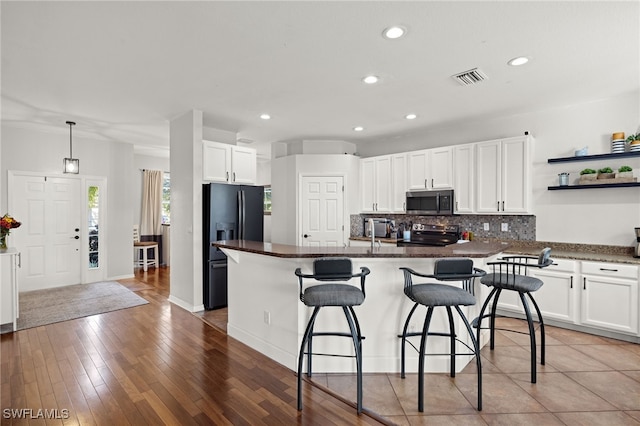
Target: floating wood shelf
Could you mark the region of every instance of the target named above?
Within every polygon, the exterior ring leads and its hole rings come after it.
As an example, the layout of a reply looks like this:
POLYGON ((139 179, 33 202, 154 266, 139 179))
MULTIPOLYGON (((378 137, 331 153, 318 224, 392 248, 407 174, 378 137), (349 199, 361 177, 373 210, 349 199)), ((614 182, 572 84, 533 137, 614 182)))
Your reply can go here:
POLYGON ((581 189, 604 188, 619 188, 636 187, 640 187, 640 182, 626 182, 624 183, 597 184, 568 185, 570 186, 549 186, 547 190, 566 190, 581 189))
POLYGON ((548 159, 548 163, 570 162, 585 161, 597 160, 626 158, 633 157, 640 157, 640 152, 626 152, 622 153, 617 153, 601 154, 581 156, 577 156, 558 158, 554 158, 548 159))

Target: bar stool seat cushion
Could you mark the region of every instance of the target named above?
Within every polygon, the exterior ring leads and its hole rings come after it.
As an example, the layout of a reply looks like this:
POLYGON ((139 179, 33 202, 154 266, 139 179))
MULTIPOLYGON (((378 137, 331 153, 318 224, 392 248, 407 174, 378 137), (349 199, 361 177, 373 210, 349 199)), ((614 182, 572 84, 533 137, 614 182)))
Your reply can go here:
POLYGON ((474 305, 476 301, 474 296, 465 290, 450 285, 433 283, 423 284, 413 285, 410 292, 407 296, 414 301, 423 305, 430 306, 457 306, 455 305, 469 306, 474 305))
POLYGON ((485 285, 508 290, 514 290, 520 292, 533 292, 542 287, 543 283, 540 279, 530 276, 501 273, 491 273, 481 278, 481 283, 485 285))
POLYGON ((308 287, 304 290, 303 297, 304 304, 308 306, 354 306, 361 305, 364 301, 365 297, 360 288, 346 284, 322 284, 308 287))

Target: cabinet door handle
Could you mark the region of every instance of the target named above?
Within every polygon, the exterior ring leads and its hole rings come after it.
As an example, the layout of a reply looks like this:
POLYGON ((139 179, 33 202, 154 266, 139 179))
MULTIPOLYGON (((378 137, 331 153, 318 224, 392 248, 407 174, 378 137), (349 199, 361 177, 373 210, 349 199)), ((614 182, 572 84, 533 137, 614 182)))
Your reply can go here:
POLYGON ((500 203, 501 202, 497 201, 497 210, 499 213, 500 209, 500 203))
POLYGON ((573 276, 571 276, 570 279, 570 287, 572 290, 573 286, 573 276))
POLYGON ((403 211, 406 211, 406 202, 403 202, 403 211))
POLYGON ((233 172, 233 182, 237 181, 236 180, 236 174, 237 173, 233 172))
POLYGON ((457 212, 459 208, 458 207, 458 201, 456 201, 456 210, 457 212))
POLYGON ((226 175, 226 180, 228 183, 229 179, 229 173, 227 170, 226 175))
POLYGON ((502 201, 502 210, 504 213, 505 210, 504 201, 502 201))
POLYGON ((604 268, 600 268, 601 271, 617 272, 619 271, 616 269, 604 268))
POLYGON ((586 290, 586 277, 583 277, 583 289, 586 290))
POLYGON ((427 179, 425 179, 425 183, 424 184, 425 188, 428 188, 427 179))
POLYGON ((434 180, 432 177, 431 187, 434 188, 434 180))

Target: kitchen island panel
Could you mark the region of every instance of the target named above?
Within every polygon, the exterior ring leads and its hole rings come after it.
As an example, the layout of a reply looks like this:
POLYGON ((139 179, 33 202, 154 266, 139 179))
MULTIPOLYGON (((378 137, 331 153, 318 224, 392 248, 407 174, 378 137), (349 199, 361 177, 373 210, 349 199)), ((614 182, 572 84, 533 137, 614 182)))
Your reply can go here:
MULTIPOLYGON (((300 342, 312 309, 300 302, 298 281, 293 271, 299 266, 303 271, 312 272, 313 258, 284 258, 237 250, 222 246, 222 250, 229 256, 228 323, 228 335, 242 342, 295 371, 300 342)), ((413 304, 403 293, 403 275, 399 268, 404 265, 430 274, 435 258, 401 258, 352 258, 355 272, 363 265, 372 270, 366 281, 366 298, 364 304, 355 308, 365 339, 363 343, 363 371, 368 372, 398 372, 400 368, 400 340, 397 336, 401 331, 405 319, 413 304)), ((316 323, 316 331, 347 331, 348 327, 341 308, 326 307, 321 310, 316 323)), ((314 338, 314 352, 353 355, 353 348, 350 339, 331 336, 314 338)), ((355 372, 355 359, 317 356, 313 360, 315 372, 355 372)), ((427 357, 427 371, 448 371, 448 357, 427 357)), ((435 310, 431 330, 447 330, 446 309, 440 308, 435 310)), ((446 353, 448 349, 448 338, 429 338, 428 352, 446 353)), ((413 330, 420 331, 426 310, 421 306, 414 315, 411 325, 413 330)), ((410 348, 407 353, 407 372, 417 372, 417 354, 410 348)), ((471 345, 463 324, 455 314, 457 332, 464 342, 471 345)), ((479 304, 486 296, 488 289, 476 281, 475 290, 479 304)), ((477 305, 463 309, 470 321, 475 317, 480 307, 477 305)), ((457 371, 463 368, 472 357, 458 357, 457 371)), ((474 259, 475 266, 483 268, 487 259, 474 259)), ((459 344, 459 352, 467 352, 463 345, 459 344)), ((415 337, 415 344, 419 344, 419 337, 415 337)), ((356 280, 352 280, 354 286, 360 283, 356 280)))

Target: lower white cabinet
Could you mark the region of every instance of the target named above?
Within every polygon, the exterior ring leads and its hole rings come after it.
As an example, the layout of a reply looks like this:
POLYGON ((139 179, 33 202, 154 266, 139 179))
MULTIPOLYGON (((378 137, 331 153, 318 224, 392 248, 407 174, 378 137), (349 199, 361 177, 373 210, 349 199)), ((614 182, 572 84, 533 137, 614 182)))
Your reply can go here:
POLYGON ((595 262, 582 262, 582 275, 580 284, 582 289, 580 322, 584 325, 588 325, 603 329, 633 334, 638 334, 638 267, 633 265, 612 264, 595 262))
POLYGON ((542 280, 544 284, 539 290, 533 293, 533 295, 542 313, 543 319, 552 319, 572 323, 576 323, 579 319, 577 315, 579 289, 577 288, 578 278, 576 273, 577 265, 577 261, 562 259, 555 259, 553 264, 546 268, 540 270, 532 269, 529 274, 542 280))
MULTIPOLYGON (((638 290, 639 270, 637 265, 558 259, 554 259, 554 264, 544 269, 529 268, 528 274, 542 280, 545 284, 537 291, 532 293, 540 309, 544 319, 579 325, 584 327, 633 335, 639 335, 638 312, 640 305, 638 290)), ((517 292, 503 291, 498 306, 501 311, 523 313, 522 305, 517 292)))

